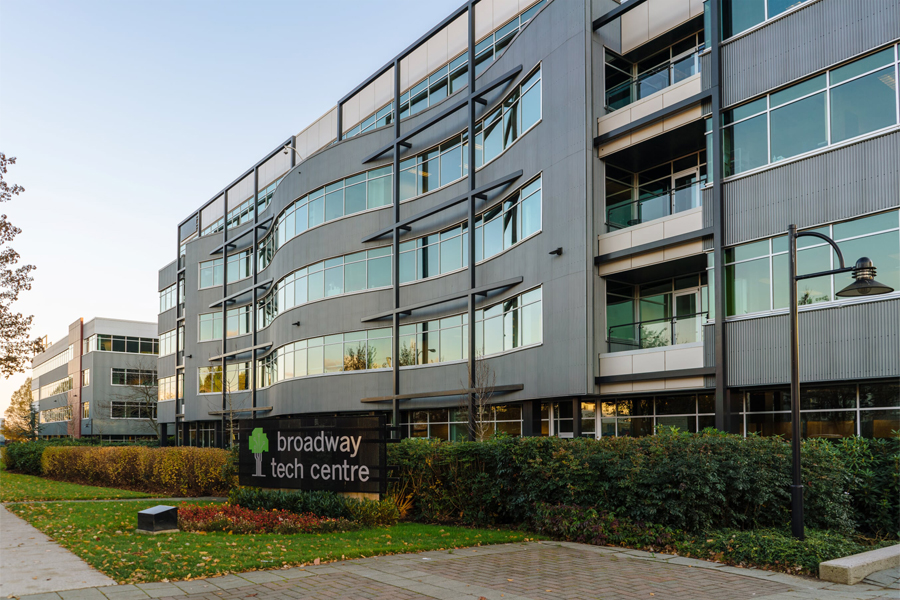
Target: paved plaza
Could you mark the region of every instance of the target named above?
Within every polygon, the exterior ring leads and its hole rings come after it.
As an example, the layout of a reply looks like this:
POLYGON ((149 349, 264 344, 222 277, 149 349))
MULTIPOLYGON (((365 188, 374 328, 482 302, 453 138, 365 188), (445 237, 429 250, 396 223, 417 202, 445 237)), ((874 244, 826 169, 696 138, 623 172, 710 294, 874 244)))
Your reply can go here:
POLYGON ((554 542, 533 542, 379 557, 282 570, 260 571, 182 582, 108 586, 17 596, 22 600, 246 600, 360 599, 408 600, 431 599, 453 600, 634 599, 734 600, 755 599, 778 600, 812 600, 899 599, 900 595, 895 573, 878 575, 881 581, 872 580, 852 587, 753 569, 738 569, 704 561, 623 549, 554 542))

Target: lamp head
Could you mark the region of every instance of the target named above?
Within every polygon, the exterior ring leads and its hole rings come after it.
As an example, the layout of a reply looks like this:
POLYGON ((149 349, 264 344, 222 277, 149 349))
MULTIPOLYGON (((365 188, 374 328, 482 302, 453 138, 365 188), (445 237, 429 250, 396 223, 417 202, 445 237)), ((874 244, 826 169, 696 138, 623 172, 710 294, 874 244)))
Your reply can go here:
POLYGON ((856 263, 853 269, 852 276, 856 281, 835 294, 839 297, 851 297, 870 296, 884 294, 892 292, 893 288, 875 281, 876 269, 872 261, 867 257, 862 257, 856 263))

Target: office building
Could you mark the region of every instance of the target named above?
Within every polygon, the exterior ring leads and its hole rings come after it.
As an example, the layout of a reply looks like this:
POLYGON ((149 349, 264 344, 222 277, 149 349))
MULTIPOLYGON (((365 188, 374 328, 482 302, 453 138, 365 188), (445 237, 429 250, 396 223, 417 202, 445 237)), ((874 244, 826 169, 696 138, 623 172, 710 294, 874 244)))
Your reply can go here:
POLYGON ((67 336, 50 345, 32 359, 32 406, 38 423, 40 437, 88 437, 108 441, 156 440, 159 435, 156 416, 157 400, 156 373, 159 344, 155 323, 103 318, 98 317, 85 322, 81 318, 70 324, 67 336))
MULTIPOLYGON (((900 104, 897 87, 900 2, 827 0, 629 0, 482 0, 463 5, 336 102, 335 109, 277 146, 176 225, 171 263, 160 270, 160 424, 179 444, 220 445, 231 432, 227 420, 385 411, 400 422, 402 436, 465 439, 471 430, 519 435, 602 436, 648 435, 661 425, 694 431, 711 425, 734 433, 789 434, 786 230, 790 224, 834 237, 850 264, 863 255, 874 259, 879 281, 900 290, 900 104)), ((884 436, 900 426, 900 293, 846 300, 835 296, 852 279, 846 274, 803 280, 799 293, 803 432, 807 437, 884 436)), ((818 272, 838 266, 829 245, 804 238, 797 256, 801 273, 818 272)))

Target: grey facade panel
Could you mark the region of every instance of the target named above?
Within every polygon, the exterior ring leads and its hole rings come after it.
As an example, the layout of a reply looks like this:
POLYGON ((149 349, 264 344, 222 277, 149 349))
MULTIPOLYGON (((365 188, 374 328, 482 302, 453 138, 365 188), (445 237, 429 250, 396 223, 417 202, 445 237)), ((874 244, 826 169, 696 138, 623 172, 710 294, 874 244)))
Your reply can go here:
POLYGON ((730 106, 789 83, 900 38, 900 6, 896 0, 817 0, 782 18, 774 20, 754 31, 722 46, 722 71, 725 75, 722 84, 723 106, 730 106))
POLYGON ((714 325, 704 325, 703 329, 704 358, 703 367, 715 367, 715 344, 714 325))
POLYGON ((158 402, 158 408, 157 419, 158 423, 175 423, 175 416, 176 402, 173 400, 171 401, 158 402))
POLYGON ((176 283, 177 273, 177 261, 173 261, 158 271, 158 290, 162 290, 176 283))
MULTIPOLYGON (((885 378, 897 378, 900 374, 900 299, 892 299, 855 304, 801 312, 799 316, 800 336, 800 376, 802 382, 815 382, 885 378)), ((753 386, 771 384, 783 384, 789 382, 789 318, 787 313, 759 318, 728 322, 726 326, 726 344, 728 356, 728 386, 753 386)))
POLYGON ((791 222, 801 228, 836 221, 900 206, 900 133, 896 131, 805 159, 769 169, 760 173, 725 183, 724 198, 726 213, 725 244, 731 245, 758 238, 783 234, 791 222))
POLYGON ((701 191, 702 218, 703 228, 710 228, 714 227, 715 218, 714 195, 714 191, 713 187, 709 187, 701 191))
MULTIPOLYGON (((712 52, 708 52, 700 56, 701 87, 703 91, 710 89, 712 85, 711 60, 712 56, 712 52)), ((704 115, 706 112, 704 109, 704 115)))
POLYGON ((166 332, 173 330, 176 326, 176 309, 173 308, 158 315, 157 335, 161 335, 166 332))

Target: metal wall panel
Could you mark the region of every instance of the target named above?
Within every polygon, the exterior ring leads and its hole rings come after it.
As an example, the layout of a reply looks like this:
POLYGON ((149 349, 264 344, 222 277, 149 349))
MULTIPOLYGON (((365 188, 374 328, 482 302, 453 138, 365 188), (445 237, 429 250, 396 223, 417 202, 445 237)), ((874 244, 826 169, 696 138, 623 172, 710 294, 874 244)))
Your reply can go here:
POLYGON ((768 91, 900 38, 900 4, 895 0, 819 0, 722 46, 723 79, 722 84, 723 106, 730 106, 768 91))
POLYGON ((900 206, 900 131, 870 139, 724 184, 724 199, 726 210, 725 244, 730 245, 753 239, 785 233, 788 225, 794 223, 801 228, 835 221, 900 206))
MULTIPOLYGON (((800 312, 800 374, 802 382, 814 382, 899 377, 900 373, 900 299, 895 298, 879 301, 848 305, 825 309, 800 312)), ((728 386, 747 386, 789 383, 789 315, 781 314, 762 318, 728 322, 726 326, 726 342, 728 361, 728 386)))
POLYGON ((707 53, 700 56, 701 87, 703 91, 710 89, 712 85, 711 70, 711 53, 707 53))
POLYGON ((701 193, 702 217, 703 228, 710 228, 714 226, 715 217, 714 202, 714 191, 713 187, 708 187, 710 188, 703 189, 701 193))
POLYGON ((706 367, 711 367, 715 366, 715 341, 714 324, 712 324, 703 326, 704 359, 703 366, 706 367))

